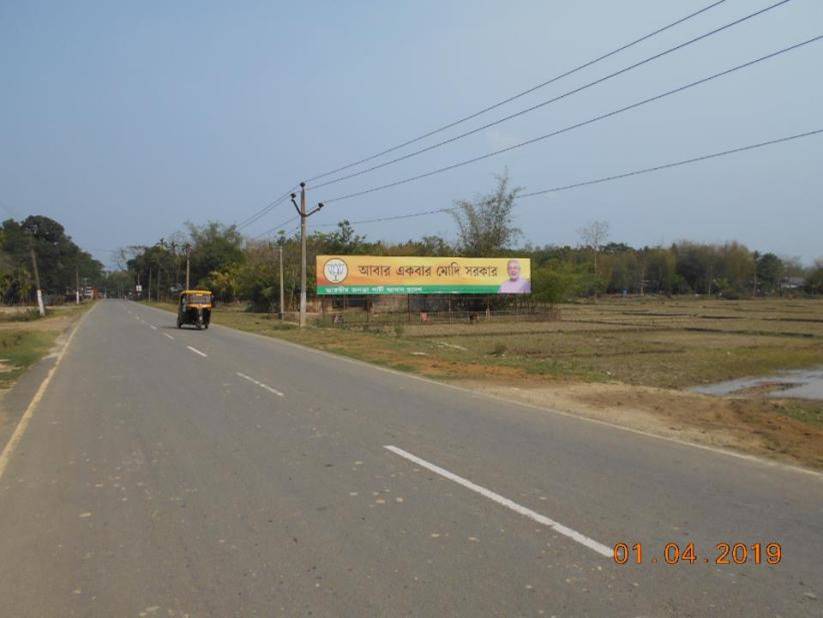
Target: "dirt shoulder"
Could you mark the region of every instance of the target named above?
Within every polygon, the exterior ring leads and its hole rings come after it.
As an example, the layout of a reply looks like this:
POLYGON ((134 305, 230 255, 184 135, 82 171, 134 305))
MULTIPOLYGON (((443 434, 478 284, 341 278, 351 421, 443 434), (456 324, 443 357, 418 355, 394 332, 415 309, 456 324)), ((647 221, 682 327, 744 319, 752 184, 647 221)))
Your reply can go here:
POLYGON ((542 385, 532 383, 506 384, 465 379, 456 383, 477 391, 519 402, 598 420, 653 434, 698 444, 735 450, 823 470, 823 403, 810 401, 736 397, 715 397, 668 389, 613 383, 604 384, 573 382, 542 385))

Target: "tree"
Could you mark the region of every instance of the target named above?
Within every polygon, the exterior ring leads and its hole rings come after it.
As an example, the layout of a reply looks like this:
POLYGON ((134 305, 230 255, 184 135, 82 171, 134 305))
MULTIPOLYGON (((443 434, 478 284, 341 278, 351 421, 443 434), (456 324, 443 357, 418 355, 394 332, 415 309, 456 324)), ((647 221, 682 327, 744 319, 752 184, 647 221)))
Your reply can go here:
POLYGON ((813 294, 823 294, 823 259, 818 259, 815 264, 808 272, 805 279, 805 288, 808 293, 813 294))
POLYGON ((583 245, 593 251, 594 259, 594 274, 598 274, 597 264, 598 254, 608 238, 610 226, 607 221, 594 221, 583 227, 578 229, 578 234, 582 241, 583 245))
POLYGON ((784 267, 783 263, 778 256, 773 253, 766 253, 758 258, 756 269, 757 276, 762 288, 765 292, 778 292, 780 289, 780 283, 783 275, 784 267))
POLYGON ((3 296, 6 302, 18 302, 30 300, 29 294, 33 288, 30 278, 31 250, 36 251, 42 288, 47 293, 59 297, 75 289, 77 274, 89 284, 99 286, 103 279, 103 265, 76 245, 59 222, 41 215, 32 215, 20 222, 10 219, 3 222, 0 232, 0 248, 6 258, 0 266, 4 280, 3 296))
POLYGON ((220 271, 231 265, 240 263, 244 260, 243 245, 243 238, 234 225, 229 226, 212 221, 202 226, 198 226, 190 222, 186 224, 189 234, 192 247, 190 260, 191 264, 191 280, 192 286, 205 280, 214 272, 220 271))
POLYGON ((450 211, 458 226, 458 250, 465 256, 495 256, 511 246, 514 241, 522 235, 521 230, 514 226, 512 211, 518 192, 523 191, 521 187, 509 188, 508 172, 496 177, 498 186, 492 193, 477 197, 473 201, 459 200, 455 202, 454 208, 450 211))
POLYGON ((532 299, 553 304, 565 301, 579 292, 580 284, 582 278, 575 266, 566 262, 554 261, 540 266, 532 271, 532 299))

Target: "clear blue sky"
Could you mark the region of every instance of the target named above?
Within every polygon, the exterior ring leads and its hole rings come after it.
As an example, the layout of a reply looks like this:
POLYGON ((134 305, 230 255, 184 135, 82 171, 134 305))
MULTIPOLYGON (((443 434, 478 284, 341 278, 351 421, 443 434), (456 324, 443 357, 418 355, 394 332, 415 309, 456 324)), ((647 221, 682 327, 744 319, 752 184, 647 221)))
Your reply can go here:
MULTIPOLYGON (((508 96, 707 4, 710 0, 671 2, 645 0, 569 2, 522 1, 312 2, 52 2, 0 0, 0 200, 5 216, 48 215, 62 222, 76 241, 109 265, 108 248, 153 242, 189 221, 244 219, 300 179, 372 153, 508 96)), ((492 189, 493 175, 508 167, 513 183, 536 190, 823 127, 823 43, 818 43, 724 79, 579 130, 459 170, 332 206, 311 221, 327 223, 450 206, 454 200, 492 189)), ((810 260, 823 255, 823 136, 756 152, 522 202, 516 216, 530 243, 576 244, 578 228, 594 219, 609 220, 612 239, 642 246, 685 238, 702 241, 740 240, 752 247, 810 260)), ((823 1, 796 0, 764 16, 605 84, 471 138, 375 173, 309 194, 312 202, 386 182, 509 145, 638 100, 823 32, 823 1)), ((488 115, 488 120, 543 100, 771 3, 748 0, 732 0, 665 34, 488 115)), ((402 239, 435 233, 454 238, 454 226, 446 214, 358 228, 370 238, 402 239)), ((291 215, 285 204, 246 231, 257 235, 291 215)))

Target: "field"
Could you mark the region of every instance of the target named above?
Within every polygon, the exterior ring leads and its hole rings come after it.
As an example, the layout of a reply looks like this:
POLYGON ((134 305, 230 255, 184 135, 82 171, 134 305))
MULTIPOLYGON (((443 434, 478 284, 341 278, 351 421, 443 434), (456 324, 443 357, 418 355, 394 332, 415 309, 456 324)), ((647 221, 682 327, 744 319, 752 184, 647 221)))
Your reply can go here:
POLYGON ((823 301, 798 299, 724 301, 689 298, 676 300, 630 298, 558 306, 554 319, 535 321, 480 316, 476 322, 430 323, 406 322, 408 315, 373 316, 366 326, 362 312, 349 311, 345 316, 346 327, 311 327, 302 332, 267 315, 222 308, 215 312, 214 322, 240 329, 270 335, 370 362, 467 386, 487 393, 665 435, 791 459, 823 468, 823 402, 791 399, 768 399, 760 392, 722 398, 699 395, 686 391, 688 387, 748 376, 766 375, 775 371, 823 365, 823 301))

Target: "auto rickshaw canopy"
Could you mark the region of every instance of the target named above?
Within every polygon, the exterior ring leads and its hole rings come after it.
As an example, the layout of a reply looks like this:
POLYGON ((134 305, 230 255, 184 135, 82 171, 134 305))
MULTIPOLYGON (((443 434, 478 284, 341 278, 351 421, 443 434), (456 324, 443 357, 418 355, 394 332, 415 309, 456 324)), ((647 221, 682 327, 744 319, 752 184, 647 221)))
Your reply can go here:
POLYGON ((194 290, 185 290, 180 293, 180 303, 182 304, 184 300, 189 307, 198 307, 211 308, 212 304, 212 292, 209 290, 196 289, 194 290))

